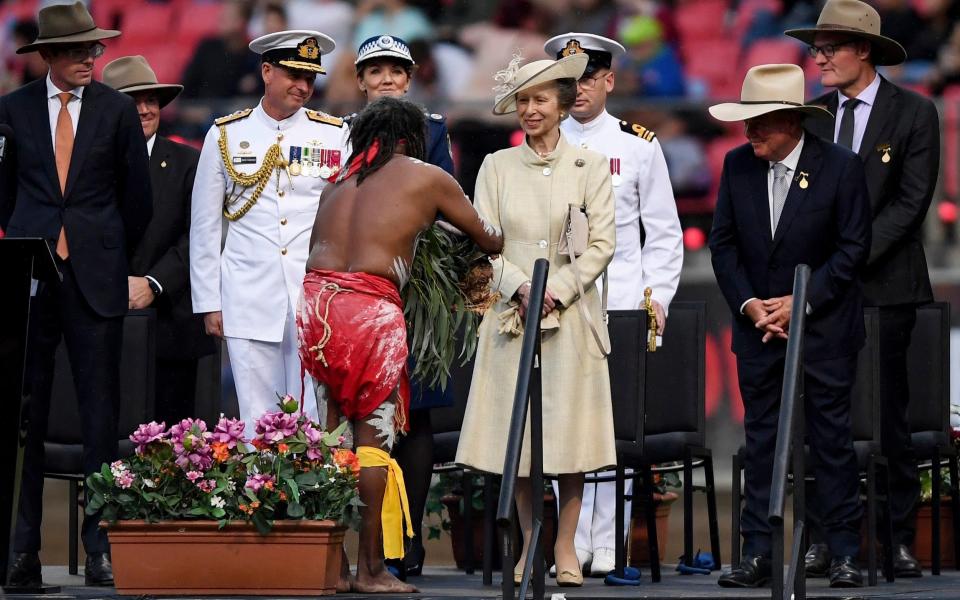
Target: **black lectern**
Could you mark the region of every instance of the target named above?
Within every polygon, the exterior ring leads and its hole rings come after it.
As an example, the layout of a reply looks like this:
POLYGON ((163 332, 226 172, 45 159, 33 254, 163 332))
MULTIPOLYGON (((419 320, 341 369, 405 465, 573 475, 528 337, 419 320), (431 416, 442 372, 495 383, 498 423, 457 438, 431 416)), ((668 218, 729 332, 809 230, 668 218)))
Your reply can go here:
POLYGON ((21 471, 26 434, 24 380, 29 318, 34 280, 49 281, 61 279, 48 243, 40 238, 2 238, 0 242, 0 280, 3 290, 0 294, 0 575, 4 584, 7 580, 8 566, 17 514, 21 471))

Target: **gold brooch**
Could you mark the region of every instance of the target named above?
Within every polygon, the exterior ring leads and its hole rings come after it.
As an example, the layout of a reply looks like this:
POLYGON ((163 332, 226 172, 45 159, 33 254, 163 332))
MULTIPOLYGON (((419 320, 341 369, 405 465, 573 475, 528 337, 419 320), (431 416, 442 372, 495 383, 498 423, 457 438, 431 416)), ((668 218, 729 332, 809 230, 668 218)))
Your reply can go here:
POLYGON ((876 151, 883 153, 881 159, 882 163, 889 163, 891 159, 890 152, 891 154, 891 144, 887 143, 877 145, 876 151))
POLYGON ((810 174, 806 172, 800 171, 799 174, 799 180, 798 184, 801 189, 807 189, 809 185, 807 178, 810 174))

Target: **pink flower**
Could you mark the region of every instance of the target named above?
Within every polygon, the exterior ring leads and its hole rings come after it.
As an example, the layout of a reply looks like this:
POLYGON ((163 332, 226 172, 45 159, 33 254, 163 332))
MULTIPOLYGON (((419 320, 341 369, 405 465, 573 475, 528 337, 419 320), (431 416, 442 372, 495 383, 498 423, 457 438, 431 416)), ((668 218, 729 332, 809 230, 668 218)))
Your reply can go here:
POLYGON ((228 449, 232 449, 236 447, 238 443, 244 441, 243 435, 245 426, 244 421, 237 419, 228 418, 221 416, 221 417, 213 432, 213 441, 226 444, 228 449))
POLYGON ((196 470, 205 471, 210 468, 213 462, 212 453, 212 448, 209 442, 213 436, 207 431, 205 422, 198 419, 185 419, 170 428, 169 435, 174 447, 175 461, 178 466, 185 470, 196 470))
POLYGON ((208 479, 200 481, 196 484, 199 489, 205 493, 209 493, 213 491, 216 487, 216 481, 212 479, 208 479))
POLYGON ((165 431, 166 427, 165 422, 158 423, 151 421, 150 423, 142 424, 128 437, 136 446, 136 454, 143 455, 151 443, 161 441, 165 439, 166 435, 165 431))
POLYGON ((309 420, 302 428, 308 443, 308 448, 306 452, 306 457, 310 460, 321 460, 323 456, 322 452, 323 444, 323 439, 324 433, 315 427, 309 420))
POLYGON ((249 476, 245 484, 245 488, 249 489, 254 492, 258 492, 262 487, 272 488, 275 480, 272 475, 256 474, 255 475, 249 476))
POLYGON ((115 478, 115 483, 122 489, 127 489, 131 487, 134 481, 135 477, 133 473, 129 471, 123 471, 119 476, 115 478))
POLYGON ((189 481, 195 482, 203 476, 202 472, 194 470, 186 471, 186 476, 189 481))
POLYGON ((282 412, 289 414, 293 414, 298 412, 300 408, 300 402, 291 395, 288 394, 280 398, 279 404, 282 412))
POLYGON ((266 413, 257 420, 256 427, 256 437, 268 443, 274 443, 279 442, 288 437, 296 434, 298 426, 298 419, 296 415, 279 412, 266 413))

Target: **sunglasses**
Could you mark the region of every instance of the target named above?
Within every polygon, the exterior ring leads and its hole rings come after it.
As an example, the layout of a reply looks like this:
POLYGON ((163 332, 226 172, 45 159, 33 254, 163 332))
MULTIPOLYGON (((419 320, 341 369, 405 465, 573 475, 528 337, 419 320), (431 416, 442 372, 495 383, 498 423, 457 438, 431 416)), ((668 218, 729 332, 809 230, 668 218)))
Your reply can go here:
POLYGON ((57 54, 65 56, 74 62, 82 62, 90 58, 95 59, 101 57, 105 51, 105 46, 98 42, 88 46, 67 46, 56 50, 57 54))
POLYGON ((832 58, 840 47, 856 43, 856 40, 849 40, 831 44, 825 44, 821 46, 809 45, 807 50, 808 55, 812 58, 816 58, 818 54, 822 53, 825 58, 832 58))

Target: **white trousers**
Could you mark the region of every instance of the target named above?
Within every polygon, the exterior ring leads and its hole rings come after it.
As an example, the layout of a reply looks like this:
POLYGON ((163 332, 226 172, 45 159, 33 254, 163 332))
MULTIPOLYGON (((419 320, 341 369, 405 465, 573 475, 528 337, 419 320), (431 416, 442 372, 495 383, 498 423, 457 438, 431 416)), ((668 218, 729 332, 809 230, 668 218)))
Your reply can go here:
MULTIPOLYGON (((301 395, 301 362, 299 358, 297 331, 294 311, 289 306, 282 341, 278 343, 232 337, 226 337, 227 347, 236 388, 241 419, 246 423, 245 434, 248 439, 252 439, 255 433, 255 422, 262 414, 279 410, 277 393, 281 396, 288 394, 299 399, 301 395)), ((312 420, 317 421, 318 414, 313 381, 309 374, 304 374, 302 389, 304 397, 303 401, 305 414, 312 420)))
MULTIPOLYGON (((602 483, 585 483, 582 502, 575 539, 575 549, 592 553, 600 549, 615 549, 614 532, 616 492, 616 483, 611 481, 602 483)), ((628 530, 632 504, 628 500, 625 504, 623 530, 625 534, 628 530)), ((628 476, 625 482, 625 493, 629 495, 632 491, 633 480, 628 476)), ((614 476, 616 471, 597 473, 603 476, 614 476)), ((553 481, 554 493, 559 497, 558 483, 553 481)))

